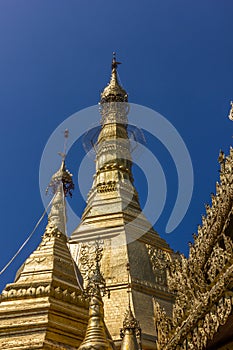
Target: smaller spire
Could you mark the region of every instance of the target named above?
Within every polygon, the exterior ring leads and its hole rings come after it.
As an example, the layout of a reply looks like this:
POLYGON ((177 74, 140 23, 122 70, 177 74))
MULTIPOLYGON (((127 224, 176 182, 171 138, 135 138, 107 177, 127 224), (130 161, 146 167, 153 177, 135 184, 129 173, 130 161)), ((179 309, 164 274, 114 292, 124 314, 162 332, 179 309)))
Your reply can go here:
POLYGON ((131 306, 130 295, 131 290, 130 279, 130 266, 129 261, 126 265, 127 272, 128 278, 128 285, 127 289, 128 297, 128 307, 130 310, 131 306))
POLYGON ((117 71, 118 65, 122 63, 116 60, 116 54, 117 53, 113 52, 113 55, 111 67, 112 69, 110 81, 103 91, 101 95, 101 99, 100 103, 102 104, 108 102, 126 102, 128 101, 128 97, 127 93, 120 84, 118 80, 118 75, 117 71))
POLYGON ((121 350, 141 350, 141 329, 139 323, 133 315, 131 308, 128 308, 125 314, 125 317, 123 323, 123 327, 120 331, 120 335, 122 339, 121 350))
POLYGON ((137 321, 132 312, 130 300, 130 266, 128 262, 126 266, 127 267, 128 277, 128 287, 127 291, 128 295, 128 308, 126 311, 123 323, 123 327, 120 331, 120 335, 122 339, 123 338, 121 346, 121 350, 141 350, 141 330, 139 322, 137 321))
POLYGON ((62 159, 61 165, 58 171, 53 175, 49 184, 46 190, 46 193, 48 193, 50 189, 54 196, 48 218, 48 224, 45 232, 45 236, 50 235, 59 234, 61 233, 66 234, 66 223, 67 219, 66 214, 66 206, 65 197, 69 196, 72 197, 72 192, 74 189, 74 184, 72 178, 73 175, 66 169, 65 161, 66 155, 66 145, 68 134, 68 130, 65 130, 64 134, 65 140, 64 145, 64 149, 63 153, 58 153, 61 155, 62 159))

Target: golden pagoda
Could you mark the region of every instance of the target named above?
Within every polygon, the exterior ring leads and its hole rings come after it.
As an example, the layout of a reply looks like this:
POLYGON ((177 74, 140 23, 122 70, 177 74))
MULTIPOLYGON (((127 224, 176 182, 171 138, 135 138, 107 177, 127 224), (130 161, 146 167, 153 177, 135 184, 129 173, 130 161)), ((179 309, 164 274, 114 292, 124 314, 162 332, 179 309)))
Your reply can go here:
POLYGON ((128 303, 127 295, 128 277, 125 267, 129 262, 130 267, 131 299, 132 312, 140 323, 142 330, 142 347, 148 349, 154 349, 156 337, 154 326, 154 298, 171 314, 174 295, 168 291, 166 276, 167 262, 171 260, 174 253, 169 246, 152 227, 143 214, 139 202, 138 195, 133 183, 131 149, 127 130, 129 105, 127 93, 120 84, 117 73, 118 63, 114 54, 112 62, 112 69, 110 81, 102 93, 100 103, 101 127, 96 146, 96 170, 92 187, 88 195, 86 208, 79 225, 72 234, 70 241, 74 258, 85 280, 86 263, 82 256, 82 252, 90 248, 91 242, 99 239, 103 241, 103 255, 101 264, 102 272, 111 295, 110 299, 104 297, 105 322, 117 346, 120 346, 121 339, 119 332, 128 303))
POLYGON ((65 233, 66 220, 65 197, 73 188, 72 175, 67 171, 63 160, 60 170, 54 174, 50 185, 55 191, 46 229, 39 246, 27 259, 19 270, 13 283, 7 285, 1 294, 0 313, 0 348, 9 350, 34 349, 76 349, 83 339, 88 319, 88 304, 83 299, 79 281, 77 277, 79 272, 72 258, 67 245, 67 237, 65 233))
MULTIPOLYGON (((65 197, 70 194, 74 187, 71 174, 67 171, 64 158, 59 170, 54 174, 49 186, 53 193, 52 203, 47 226, 39 246, 26 260, 19 270, 13 283, 7 284, 1 295, 0 304, 0 349, 11 350, 94 350, 233 350, 232 321, 233 287, 233 148, 227 157, 222 150, 219 155, 220 171, 220 182, 216 184, 216 195, 212 194, 212 205, 206 205, 206 215, 202 217, 202 225, 198 227, 198 234, 194 236, 194 243, 190 244, 190 252, 187 258, 180 254, 175 254, 169 246, 156 232, 143 214, 140 205, 132 174, 132 161, 130 143, 127 126, 129 109, 128 95, 119 82, 117 70, 119 63, 113 55, 110 83, 102 92, 100 101, 101 127, 96 146, 96 172, 81 221, 68 240, 66 233, 66 204, 65 197)), ((233 119, 233 104, 228 118, 233 119)))

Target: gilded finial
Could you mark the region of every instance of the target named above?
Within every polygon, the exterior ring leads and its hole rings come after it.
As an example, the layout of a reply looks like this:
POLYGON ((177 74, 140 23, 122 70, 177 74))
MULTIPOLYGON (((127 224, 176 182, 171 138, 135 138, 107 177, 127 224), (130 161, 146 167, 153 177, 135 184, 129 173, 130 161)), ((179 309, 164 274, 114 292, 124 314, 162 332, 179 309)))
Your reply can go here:
POLYGON ((123 89, 118 80, 118 76, 117 69, 118 65, 122 63, 116 60, 116 54, 117 53, 113 52, 112 62, 111 67, 112 69, 110 81, 106 88, 103 91, 101 95, 101 99, 100 103, 102 104, 108 102, 126 102, 128 101, 128 97, 127 92, 123 89))
POLYGON ((114 70, 116 70, 119 64, 121 64, 121 62, 117 62, 116 59, 116 52, 113 52, 112 65, 112 70, 116 69, 114 70))
POLYGON ((69 134, 69 132, 67 128, 64 132, 64 139, 65 137, 63 151, 58 153, 61 157, 62 158, 62 162, 59 170, 53 175, 49 184, 46 190, 47 194, 50 188, 51 189, 53 194, 54 194, 58 191, 57 190, 61 183, 63 184, 63 189, 65 198, 69 195, 71 198, 72 196, 72 191, 74 190, 74 186, 73 179, 72 180, 73 175, 66 169, 65 161, 66 157, 67 141, 69 134))
POLYGON ((231 107, 228 117, 232 122, 233 120, 233 101, 230 102, 231 106, 231 107))
POLYGON ((139 329, 140 327, 139 323, 133 315, 131 308, 130 308, 126 310, 125 317, 123 323, 123 328, 124 330, 129 329, 139 329))
POLYGON ((116 52, 113 52, 112 63, 112 70, 114 68, 114 64, 116 61, 116 52))
POLYGON ((120 335, 122 339, 121 350, 141 350, 141 330, 139 322, 136 319, 133 315, 131 308, 129 308, 126 312, 125 317, 123 323, 123 327, 120 331, 120 335))
POLYGON ((220 165, 220 172, 224 172, 225 170, 225 161, 226 161, 224 152, 221 150, 220 150, 219 154, 218 161, 220 165))
POLYGON ((222 164, 225 162, 225 155, 223 151, 221 150, 220 149, 218 160, 219 163, 222 164))
POLYGON ((64 134, 64 141, 63 152, 58 152, 58 153, 61 157, 64 162, 66 158, 67 153, 66 155, 67 147, 67 142, 69 135, 69 130, 67 129, 65 129, 64 134))
POLYGON ((66 204, 65 197, 69 196, 72 197, 72 192, 74 188, 74 184, 72 178, 72 174, 67 170, 65 165, 66 151, 67 142, 68 134, 67 128, 64 133, 64 137, 65 139, 63 152, 59 154, 62 158, 61 166, 57 172, 53 175, 49 184, 46 190, 46 194, 50 190, 54 195, 51 206, 50 212, 48 216, 48 224, 45 232, 44 237, 50 237, 59 236, 63 233, 63 237, 66 237, 66 224, 67 220, 66 213, 66 204))

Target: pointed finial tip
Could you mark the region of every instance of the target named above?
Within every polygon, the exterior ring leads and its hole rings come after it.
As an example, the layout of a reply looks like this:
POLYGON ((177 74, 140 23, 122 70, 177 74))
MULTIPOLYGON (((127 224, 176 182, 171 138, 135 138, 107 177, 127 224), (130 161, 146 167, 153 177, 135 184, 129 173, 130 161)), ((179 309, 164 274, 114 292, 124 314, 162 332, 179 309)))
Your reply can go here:
POLYGON ((72 178, 73 175, 69 172, 66 168, 65 162, 67 154, 67 140, 69 136, 69 130, 65 129, 64 133, 63 131, 64 137, 64 143, 63 152, 58 152, 58 154, 61 158, 62 160, 61 165, 58 171, 53 175, 50 183, 47 189, 46 188, 46 193, 48 193, 48 189, 51 188, 53 193, 56 193, 59 184, 62 182, 65 197, 69 196, 72 197, 72 192, 74 189, 74 184, 72 178))
POLYGON ((218 161, 220 164, 224 163, 225 159, 225 155, 222 149, 220 149, 218 160, 218 161))
POLYGON ((61 167, 65 161, 66 155, 64 152, 58 152, 58 155, 61 156, 62 160, 62 164, 61 167))
POLYGON ((112 69, 117 69, 118 65, 122 63, 121 62, 117 62, 116 59, 116 52, 113 52, 112 65, 112 69))
POLYGON ((64 137, 64 141, 63 152, 58 152, 58 153, 62 158, 62 162, 66 162, 65 161, 67 155, 66 151, 67 153, 67 140, 69 136, 69 130, 67 129, 65 129, 64 133, 63 131, 64 137))
POLYGON ((113 52, 112 59, 112 69, 117 68, 116 59, 116 52, 113 52))
POLYGON ((118 65, 122 63, 116 60, 116 54, 114 51, 111 66, 111 75, 110 80, 107 86, 106 86, 101 94, 101 99, 100 104, 103 105, 103 103, 112 102, 128 102, 128 97, 127 93, 123 88, 119 82, 119 78, 117 70, 118 66, 118 65))
POLYGON ((230 101, 231 108, 229 113, 228 117, 232 122, 233 120, 233 101, 230 101))

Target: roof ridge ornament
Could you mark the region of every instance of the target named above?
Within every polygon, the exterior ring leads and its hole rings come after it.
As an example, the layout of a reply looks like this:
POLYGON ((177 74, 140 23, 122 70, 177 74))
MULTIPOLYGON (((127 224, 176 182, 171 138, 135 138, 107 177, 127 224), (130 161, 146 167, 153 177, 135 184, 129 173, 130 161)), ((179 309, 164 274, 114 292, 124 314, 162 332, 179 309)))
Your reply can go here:
POLYGON ((233 120, 233 101, 230 102, 231 107, 228 117, 232 122, 233 120))
POLYGON ((190 245, 190 249, 188 259, 181 255, 179 259, 174 260, 169 270, 168 286, 171 292, 174 292, 176 297, 173 307, 173 311, 172 318, 168 316, 158 303, 155 304, 155 320, 157 331, 157 349, 177 349, 177 344, 180 344, 180 349, 206 349, 207 342, 212 341, 211 347, 214 348, 217 343, 217 337, 214 341, 214 335, 218 332, 220 324, 223 327, 232 311, 232 303, 229 294, 233 272, 233 244, 231 235, 232 223, 233 179, 232 173, 233 165, 233 150, 231 146, 230 153, 227 157, 221 149, 218 160, 220 164, 220 182, 216 182, 216 194, 211 195, 212 204, 206 206, 206 215, 202 217, 202 225, 198 225, 198 235, 193 235, 194 243, 190 245), (213 319, 216 325, 213 329, 213 319), (203 338, 203 330, 205 330, 205 335, 203 338))

